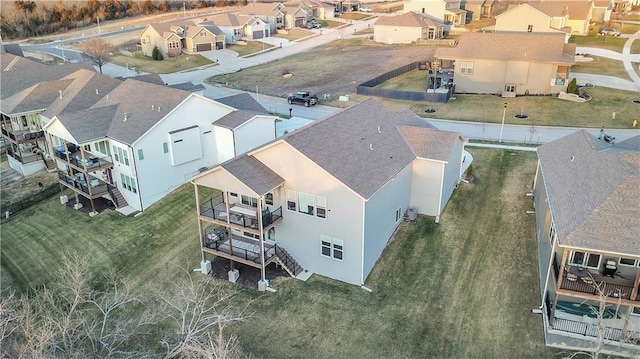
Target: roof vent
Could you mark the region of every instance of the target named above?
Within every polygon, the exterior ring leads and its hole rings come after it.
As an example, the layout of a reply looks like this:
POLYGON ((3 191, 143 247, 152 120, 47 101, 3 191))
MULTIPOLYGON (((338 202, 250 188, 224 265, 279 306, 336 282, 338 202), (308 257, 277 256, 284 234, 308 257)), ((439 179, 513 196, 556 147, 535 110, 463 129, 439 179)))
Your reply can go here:
POLYGON ((96 87, 96 95, 99 95, 99 91, 96 87))
POLYGON ((124 113, 124 121, 127 121, 128 117, 128 114, 126 113, 124 113))
POLYGON ((573 162, 575 158, 574 156, 571 156, 570 161, 573 162))
POLYGON ((160 112, 160 106, 158 106, 158 112, 160 112))
POLYGON ((370 150, 373 150, 373 146, 371 142, 370 145, 370 150))
POLYGON ((380 133, 381 133, 381 129, 379 125, 377 128, 377 132, 380 133))
POLYGON ((154 110, 155 109, 155 105, 152 104, 151 109, 152 110, 154 110))
POLYGON ((62 91, 63 90, 59 90, 59 98, 62 99, 63 98, 62 91))

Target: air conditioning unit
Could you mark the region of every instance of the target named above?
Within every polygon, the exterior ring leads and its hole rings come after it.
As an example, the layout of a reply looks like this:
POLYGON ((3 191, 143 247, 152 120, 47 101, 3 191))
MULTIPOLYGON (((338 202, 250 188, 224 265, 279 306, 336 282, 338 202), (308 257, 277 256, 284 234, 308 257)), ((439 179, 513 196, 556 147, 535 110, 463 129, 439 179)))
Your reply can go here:
POLYGON ((68 201, 68 196, 66 195, 62 195, 61 197, 60 195, 60 200, 61 204, 65 205, 68 201))
POLYGON ((416 209, 410 208, 407 212, 407 217, 409 221, 415 221, 417 218, 417 213, 416 209))

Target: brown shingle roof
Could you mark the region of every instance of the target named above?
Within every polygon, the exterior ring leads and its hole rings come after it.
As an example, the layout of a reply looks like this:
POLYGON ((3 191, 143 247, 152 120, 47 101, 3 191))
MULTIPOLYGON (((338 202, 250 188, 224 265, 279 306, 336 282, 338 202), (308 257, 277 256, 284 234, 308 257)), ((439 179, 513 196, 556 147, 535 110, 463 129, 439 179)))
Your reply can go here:
POLYGON ((267 193, 281 185, 285 182, 284 179, 264 164, 254 157, 245 154, 230 160, 222 164, 221 166, 235 177, 237 178, 255 192, 261 196, 267 193))
POLYGON ((240 110, 250 112, 256 114, 268 114, 265 108, 256 101, 252 96, 245 92, 238 94, 214 100, 218 102, 234 108, 240 110))
POLYGON ((560 17, 566 14, 573 20, 584 20, 588 18, 591 7, 591 3, 586 1, 567 1, 549 0, 551 1, 529 2, 527 4, 540 11, 550 16, 556 17, 560 17))
POLYGON ((508 61, 518 61, 564 63, 573 64, 575 55, 565 53, 565 34, 514 33, 489 33, 475 32, 473 33, 465 33, 460 37, 457 48, 447 48, 441 47, 436 50, 435 56, 442 59, 486 59, 508 61))
MULTIPOLYGON (((588 250, 612 252, 640 257, 640 179, 640 148, 630 149, 608 145, 582 130, 539 147, 538 152, 543 180, 554 224, 560 245, 588 250)), ((638 143, 637 139, 628 143, 638 143)))
POLYGON ((250 3, 243 7, 242 7, 238 13, 241 16, 252 15, 269 16, 273 16, 281 12, 277 7, 278 4, 274 3, 250 3))
POLYGON ((102 139, 108 136, 108 131, 117 111, 117 105, 102 107, 70 113, 64 113, 56 116, 77 142, 81 145, 88 142, 102 139))
POLYGON ((230 113, 213 122, 214 125, 230 129, 234 129, 243 124, 256 115, 245 111, 234 111, 230 113))
POLYGON ((373 24, 376 25, 390 26, 411 27, 416 27, 443 26, 443 23, 437 21, 420 15, 420 14, 413 12, 408 12, 401 15, 385 17, 381 17, 373 24))
POLYGON ((2 112, 6 114, 14 114, 44 110, 60 97, 60 92, 64 95, 67 88, 74 81, 71 79, 64 80, 60 80, 44 82, 40 83, 22 91, 2 101, 2 112))
POLYGON ((459 133, 441 131, 436 129, 407 126, 402 125, 397 127, 404 139, 417 157, 423 158, 427 158, 440 161, 448 161, 456 144, 460 137, 459 133))

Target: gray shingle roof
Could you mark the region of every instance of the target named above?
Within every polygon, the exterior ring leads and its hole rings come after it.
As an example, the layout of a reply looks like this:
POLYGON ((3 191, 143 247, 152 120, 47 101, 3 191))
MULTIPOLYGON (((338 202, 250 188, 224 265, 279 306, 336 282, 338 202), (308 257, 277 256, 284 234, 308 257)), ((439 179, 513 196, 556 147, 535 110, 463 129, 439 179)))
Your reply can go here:
POLYGON ((247 93, 241 93, 239 94, 230 96, 217 99, 215 101, 237 109, 258 114, 268 114, 265 108, 256 101, 252 96, 247 93))
MULTIPOLYGON (((313 123, 282 138, 292 146, 365 199, 369 198, 417 157, 399 131, 397 125, 401 124, 396 113, 389 110, 372 98, 328 118, 313 123)), ((407 120, 406 112, 400 120, 407 120)))
POLYGON ((244 111, 234 111, 230 113, 213 122, 217 126, 218 126, 230 129, 234 129, 243 124, 247 121, 255 116, 254 114, 244 111))
POLYGON ((69 85, 74 81, 71 79, 66 79, 64 80, 50 81, 40 83, 22 91, 2 101, 2 112, 6 114, 15 114, 45 109, 60 97, 60 90, 63 94, 69 85))
POLYGON ((68 113, 64 113, 57 116, 58 120, 63 124, 76 141, 80 144, 104 138, 108 135, 108 131, 117 111, 118 105, 113 105, 109 106, 68 113))
MULTIPOLYGON (((539 147, 538 152, 543 180, 547 193, 548 201, 559 242, 563 246, 582 248, 586 250, 605 251, 636 256, 640 256, 640 180, 640 149, 631 150, 608 145, 582 130, 539 147)), ((637 143, 639 139, 634 139, 626 144, 637 143)))
POLYGON ((436 51, 435 56, 444 59, 484 59, 508 61, 548 62, 555 63, 574 63, 575 47, 565 46, 565 38, 564 34, 516 33, 489 33, 476 32, 472 33, 465 33, 459 38, 457 47, 451 48, 440 47, 436 51))
POLYGON ((281 185, 285 182, 283 178, 269 168, 253 156, 249 156, 245 154, 230 160, 222 164, 221 166, 255 192, 261 196, 267 193, 281 185))
POLYGON ((88 63, 74 64, 66 63, 62 65, 46 65, 7 53, 0 55, 0 62, 2 71, 0 77, 0 99, 5 99, 17 93, 41 82, 51 81, 60 79, 80 69, 85 69, 94 70, 88 63))
POLYGON ((110 137, 127 144, 132 144, 154 125, 190 95, 190 93, 165 86, 160 86, 131 79, 127 79, 91 108, 95 108, 113 105, 119 105, 109 132, 110 137), (124 120, 126 112, 128 120, 124 120))
POLYGON ((408 126, 398 126, 398 130, 414 153, 418 157, 423 158, 427 158, 440 161, 448 161, 457 142, 460 136, 458 133, 441 131, 436 129, 424 128, 408 126))
POLYGON ((205 90, 205 87, 201 84, 194 85, 192 82, 184 82, 186 83, 181 83, 177 84, 169 85, 169 87, 185 91, 194 92, 201 91, 205 90))

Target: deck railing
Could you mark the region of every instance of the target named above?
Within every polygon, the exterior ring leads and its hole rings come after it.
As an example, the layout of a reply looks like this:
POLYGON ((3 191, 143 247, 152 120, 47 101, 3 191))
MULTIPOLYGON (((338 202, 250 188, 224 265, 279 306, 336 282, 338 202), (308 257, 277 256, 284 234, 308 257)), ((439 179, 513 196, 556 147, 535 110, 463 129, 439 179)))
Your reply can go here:
POLYGON ((599 295, 601 290, 605 296, 630 300, 637 300, 637 298, 630 298, 634 287, 609 283, 605 281, 597 281, 593 280, 590 284, 588 280, 585 282, 582 278, 578 278, 575 280, 570 280, 564 275, 560 288, 582 293, 586 293, 594 295, 599 295))
POLYGON ((609 327, 604 327, 600 330, 597 324, 592 324, 560 318, 556 318, 553 322, 553 329, 566 332, 582 335, 584 336, 597 338, 602 335, 602 338, 606 340, 639 345, 640 343, 640 332, 636 331, 628 331, 624 332, 622 329, 609 327))
POLYGON ((113 164, 108 156, 102 157, 97 157, 93 155, 89 157, 82 158, 79 152, 69 153, 56 150, 55 152, 55 156, 62 159, 62 160, 67 161, 73 165, 86 171, 106 166, 112 166, 113 164))
POLYGON ((2 128, 2 135, 7 137, 16 142, 25 141, 35 140, 39 139, 44 138, 44 130, 37 131, 23 130, 19 131, 15 131, 9 130, 5 128, 2 128))
POLYGON ((68 175, 68 174, 58 170, 58 175, 60 182, 65 184, 69 187, 74 188, 79 190, 83 193, 93 197, 102 195, 108 192, 108 184, 96 178, 88 176, 89 183, 83 174, 81 177, 68 175))

